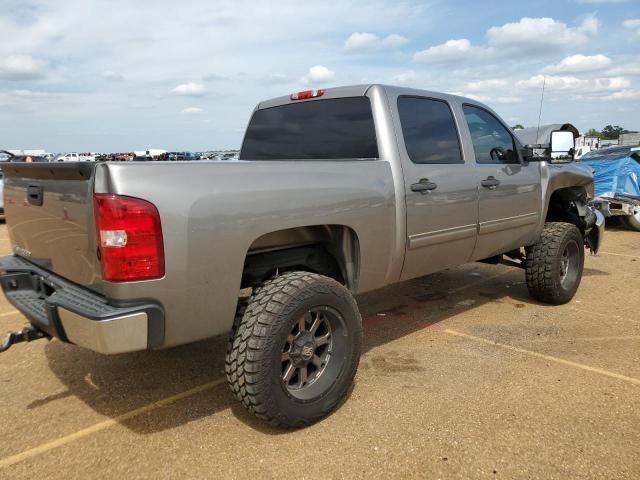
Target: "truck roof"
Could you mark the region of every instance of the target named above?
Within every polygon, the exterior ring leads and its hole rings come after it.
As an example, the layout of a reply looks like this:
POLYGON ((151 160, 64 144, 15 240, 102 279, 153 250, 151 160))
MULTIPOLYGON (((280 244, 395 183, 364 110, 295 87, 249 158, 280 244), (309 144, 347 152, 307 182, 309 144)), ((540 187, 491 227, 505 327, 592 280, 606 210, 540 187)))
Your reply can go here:
MULTIPOLYGON (((482 103, 469 98, 446 93, 406 87, 394 86, 382 84, 364 84, 360 85, 343 86, 326 88, 321 97, 308 99, 303 101, 311 101, 323 99, 363 96, 373 87, 379 87, 385 90, 385 91, 408 95, 417 95, 450 100, 455 98, 467 101, 470 103, 483 105, 482 103)), ((260 103, 256 106, 256 110, 289 104, 299 100, 291 100, 291 94, 266 100, 260 103)))

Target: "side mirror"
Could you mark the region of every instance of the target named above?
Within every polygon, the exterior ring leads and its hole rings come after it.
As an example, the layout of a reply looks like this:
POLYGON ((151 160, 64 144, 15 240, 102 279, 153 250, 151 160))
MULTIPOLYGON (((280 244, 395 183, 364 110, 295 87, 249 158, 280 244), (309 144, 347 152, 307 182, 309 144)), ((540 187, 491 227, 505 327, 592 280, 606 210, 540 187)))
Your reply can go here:
POLYGON ((521 148, 521 152, 522 158, 526 161, 532 161, 534 156, 534 149, 532 145, 525 145, 525 146, 521 148))
POLYGON ((552 160, 560 160, 571 161, 574 159, 575 147, 575 140, 572 132, 568 131, 562 131, 559 130, 551 132, 550 141, 550 152, 552 160))

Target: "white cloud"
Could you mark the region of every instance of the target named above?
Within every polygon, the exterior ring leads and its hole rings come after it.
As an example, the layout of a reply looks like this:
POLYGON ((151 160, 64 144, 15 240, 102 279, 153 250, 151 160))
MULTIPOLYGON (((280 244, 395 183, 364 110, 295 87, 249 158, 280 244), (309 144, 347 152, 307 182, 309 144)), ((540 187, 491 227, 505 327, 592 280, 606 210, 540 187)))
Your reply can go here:
POLYGON ((34 91, 26 89, 17 89, 9 92, 11 96, 23 98, 40 98, 49 96, 49 94, 45 92, 34 91))
POLYGON ((603 100, 640 100, 640 90, 625 89, 606 96, 602 97, 603 100))
POLYGON ((190 83, 181 84, 175 87, 171 92, 179 95, 190 96, 198 96, 203 95, 206 91, 205 86, 199 83, 193 82, 188 82, 190 83))
POLYGON ((487 31, 488 44, 492 47, 508 49, 515 49, 528 52, 546 52, 552 49, 561 49, 574 47, 586 43, 590 36, 597 34, 599 22, 595 16, 587 16, 581 24, 574 28, 568 26, 564 23, 548 17, 540 18, 523 17, 519 22, 508 23, 498 27, 492 27, 487 31))
POLYGON ((285 74, 281 73, 271 73, 267 75, 266 75, 264 79, 264 81, 270 84, 281 84, 290 81, 289 76, 285 74))
POLYGON ((608 70, 606 74, 613 76, 640 76, 640 55, 635 57, 624 57, 617 61, 617 65, 608 70))
POLYGON ((567 91, 574 94, 598 94, 610 91, 630 88, 631 84, 629 80, 623 77, 602 78, 588 79, 581 79, 574 76, 551 76, 535 75, 526 80, 521 80, 516 83, 516 87, 522 89, 537 90, 542 88, 544 80, 545 90, 567 91))
POLYGON ((489 28, 486 34, 487 38, 487 46, 481 46, 474 45, 466 38, 449 40, 442 44, 433 46, 415 53, 414 60, 435 63, 448 63, 481 59, 485 60, 502 56, 517 57, 523 60, 538 56, 550 55, 558 51, 585 44, 589 39, 597 34, 599 26, 599 21, 595 15, 588 15, 576 27, 570 27, 566 24, 548 17, 540 18, 522 17, 519 21, 489 28))
POLYGON ((467 90, 476 91, 483 91, 488 90, 501 89, 507 86, 509 82, 504 79, 486 79, 467 83, 466 88, 467 90))
POLYGON ((12 55, 4 58, 0 58, 0 78, 5 78, 11 80, 25 80, 41 78, 45 76, 45 69, 48 63, 36 59, 28 55, 12 55))
POLYGON ((545 73, 579 73, 600 70, 609 66, 612 62, 610 58, 604 55, 600 54, 588 56, 577 54, 565 58, 558 64, 545 67, 542 71, 545 73))
MULTIPOLYGON (((628 1, 625 9, 600 8, 598 16, 603 22, 603 35, 590 45, 544 47, 530 55, 525 47, 492 46, 484 36, 490 27, 544 14, 527 14, 527 5, 514 5, 496 24, 476 21, 487 6, 473 1, 452 9, 465 14, 458 35, 437 37, 452 10, 433 8, 433 2, 353 0, 323 3, 320 22, 317 5, 291 0, 282 0, 275 9, 273 1, 174 2, 157 0, 157 8, 145 8, 142 2, 107 2, 79 0, 0 0, 3 7, 0 17, 0 65, 0 115, 1 135, 17 147, 39 144, 50 150, 135 150, 141 143, 171 150, 185 148, 200 150, 238 146, 251 109, 260 101, 294 91, 342 84, 388 82, 437 90, 458 90, 481 96, 508 118, 517 115, 521 124, 536 124, 540 87, 525 89, 515 85, 572 54, 610 56, 612 64, 594 73, 575 74, 580 79, 623 77, 631 82, 630 87, 585 94, 585 100, 576 102, 572 90, 551 91, 549 97, 563 100, 545 105, 548 120, 589 117, 595 126, 613 123, 640 130, 637 112, 617 113, 614 106, 626 104, 621 99, 610 109, 599 99, 606 95, 622 97, 640 89, 640 63, 637 44, 630 41, 633 31, 623 27, 623 19, 640 19, 633 7, 639 0, 628 1), (38 64, 23 81, 6 81, 5 60, 12 56, 28 56, 38 64), (372 49, 348 51, 342 47, 353 32, 369 32, 379 38, 372 49), (318 63, 335 71, 328 84, 323 80, 300 89, 300 77, 311 83, 308 69, 318 63), (205 86, 202 96, 183 96, 173 89, 190 81, 205 86), (426 64, 411 62, 412 53, 449 41, 450 51, 435 49, 425 56, 426 64), (130 28, 134 25, 163 25, 170 16, 172 28, 130 28), (201 115, 179 114, 184 107, 203 108, 201 115), (107 72, 124 75, 125 82, 109 81, 107 72), (177 114, 183 121, 171 126, 163 120, 177 114), (412 40, 408 44, 390 35, 395 32, 412 40), (57 128, 52 129, 46 119, 55 116, 57 128), (619 35, 619 41, 608 41, 604 34, 619 35), (97 25, 110 36, 94 35, 97 25), (507 85, 492 84, 487 79, 502 79, 507 85), (423 43, 413 46, 418 31, 423 43), (452 63, 445 63, 448 55, 454 57, 452 63), (69 131, 77 132, 72 136, 62 134, 69 131)), ((592 39, 595 23, 575 16, 594 10, 572 3, 574 8, 556 9, 546 15, 563 22, 573 35, 560 37, 592 39)), ((577 89, 613 88, 616 84, 593 81, 577 89)), ((553 76, 574 76, 573 72, 556 72, 553 76)), ((639 101, 627 100, 630 110, 639 101)))
POLYGON ((125 77, 121 74, 113 71, 105 71, 102 73, 102 77, 107 80, 114 81, 123 81, 125 77))
POLYGON ((627 29, 632 31, 632 34, 635 38, 640 39, 640 18, 635 18, 637 19, 628 19, 623 22, 624 27, 627 29))
POLYGON ((301 78, 301 82, 304 84, 308 84, 325 83, 330 82, 335 76, 335 72, 326 67, 322 65, 316 65, 311 67, 306 75, 301 78))
POLYGON ((362 32, 354 32, 349 36, 345 42, 344 47, 345 51, 350 51, 367 50, 387 48, 398 48, 408 43, 408 39, 398 34, 390 34, 383 38, 374 33, 362 32))
POLYGON ((182 110, 181 113, 186 114, 199 114, 204 112, 204 110, 202 108, 198 107, 189 107, 182 110))
POLYGON ((410 70, 391 76, 391 82, 395 84, 405 84, 410 83, 414 81, 418 78, 418 74, 413 70, 410 70))
POLYGON ((425 88, 430 79, 429 75, 418 73, 413 70, 409 70, 390 76, 390 83, 396 85, 415 87, 421 88, 425 88))
POLYGON ((545 89, 566 90, 570 89, 574 90, 579 88, 586 84, 587 80, 582 80, 573 76, 551 76, 535 75, 526 80, 521 80, 516 83, 517 88, 530 89, 541 89, 544 83, 545 89))
POLYGON ((580 25, 575 29, 579 32, 592 36, 594 36, 598 34, 600 23, 597 17, 593 14, 592 14, 585 17, 580 25))
POLYGON ((426 62, 445 63, 466 60, 483 54, 483 49, 472 45, 468 39, 459 39, 449 40, 442 44, 430 47, 424 50, 416 52, 414 56, 414 60, 420 62, 426 62))
POLYGON ((516 96, 499 96, 494 99, 498 103, 505 104, 509 104, 520 103, 524 100, 520 97, 516 96))
POLYGON ((397 48, 405 45, 410 41, 405 37, 398 34, 390 34, 382 39, 381 43, 383 47, 388 48, 397 48))
POLYGON ((518 96, 503 96, 499 95, 495 96, 486 94, 482 94, 475 92, 452 92, 452 94, 468 98, 484 103, 490 103, 509 104, 520 103, 524 100, 518 96))
POLYGON ((472 99, 477 101, 480 102, 486 103, 491 101, 491 97, 487 95, 485 95, 474 93, 457 92, 456 95, 458 95, 472 99))

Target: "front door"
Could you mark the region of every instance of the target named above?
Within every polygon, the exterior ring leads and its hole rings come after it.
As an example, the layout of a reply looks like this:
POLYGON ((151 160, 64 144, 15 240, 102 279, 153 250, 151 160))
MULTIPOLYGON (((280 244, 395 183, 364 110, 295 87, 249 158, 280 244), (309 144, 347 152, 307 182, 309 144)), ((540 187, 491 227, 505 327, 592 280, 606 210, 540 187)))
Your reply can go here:
POLYGON ((424 275, 467 262, 471 255, 476 241, 478 189, 473 166, 464 162, 458 131, 450 105, 444 100, 424 97, 400 96, 397 101, 402 136, 400 150, 406 192, 407 240, 406 254, 401 278, 404 280, 424 275))
POLYGON ((478 239, 472 256, 474 260, 483 259, 518 248, 532 241, 535 235, 541 213, 541 193, 540 162, 524 164, 519 157, 518 143, 509 129, 489 111, 476 105, 464 104, 463 108, 466 122, 472 140, 476 164, 476 180, 479 187, 479 230, 478 239))

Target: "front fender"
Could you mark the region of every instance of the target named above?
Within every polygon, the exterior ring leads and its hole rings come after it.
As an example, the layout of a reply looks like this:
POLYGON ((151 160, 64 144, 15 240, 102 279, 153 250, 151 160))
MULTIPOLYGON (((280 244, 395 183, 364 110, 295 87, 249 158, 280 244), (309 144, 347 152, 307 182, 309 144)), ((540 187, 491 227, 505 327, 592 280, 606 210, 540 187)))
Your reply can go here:
POLYGON ((586 235, 585 240, 586 245, 590 248, 592 254, 597 254, 599 250, 603 240, 605 229, 605 218, 603 214, 598 210, 592 207, 588 207, 592 210, 596 217, 596 221, 594 225, 586 235))

